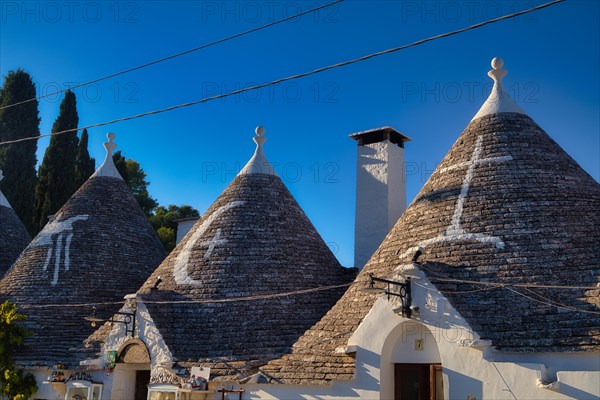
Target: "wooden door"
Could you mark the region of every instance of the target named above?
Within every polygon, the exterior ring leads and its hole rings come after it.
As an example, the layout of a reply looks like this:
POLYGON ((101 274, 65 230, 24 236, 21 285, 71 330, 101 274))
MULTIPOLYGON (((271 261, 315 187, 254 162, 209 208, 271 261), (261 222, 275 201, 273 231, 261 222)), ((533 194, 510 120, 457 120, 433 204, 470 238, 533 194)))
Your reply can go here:
POLYGON ((395 368, 394 372, 395 376, 394 397, 395 400, 443 400, 442 375, 442 368, 440 364, 395 364, 395 368))
POLYGON ((136 370, 135 392, 134 396, 135 400, 146 400, 148 395, 148 389, 147 385, 149 384, 151 371, 149 370, 136 370))
POLYGON ((430 375, 429 373, 430 379, 430 400, 444 400, 443 393, 443 379, 442 368, 441 364, 430 364, 430 375))

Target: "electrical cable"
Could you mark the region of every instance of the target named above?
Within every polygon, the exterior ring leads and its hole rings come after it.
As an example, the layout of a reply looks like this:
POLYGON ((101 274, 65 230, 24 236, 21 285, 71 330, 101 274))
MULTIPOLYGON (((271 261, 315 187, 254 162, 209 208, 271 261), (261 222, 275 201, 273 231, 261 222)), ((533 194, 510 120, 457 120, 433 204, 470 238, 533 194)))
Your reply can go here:
POLYGON ((600 290, 600 286, 584 286, 562 285, 546 285, 523 283, 510 283, 490 282, 480 281, 464 280, 448 278, 431 277, 428 279, 437 280, 443 282, 464 283, 468 284, 481 285, 501 287, 516 287, 537 288, 564 289, 589 290, 600 290))
MULTIPOLYGON (((491 290, 497 289, 499 287, 488 287, 484 288, 481 288, 473 290, 463 291, 452 291, 442 290, 438 288, 436 288, 439 292, 443 293, 462 294, 472 293, 477 292, 491 290)), ((415 280, 411 280, 411 283, 416 286, 420 287, 426 290, 428 290, 432 289, 432 287, 426 286, 419 283, 415 280)))
MULTIPOLYGON (((550 306, 568 309, 579 312, 596 314, 600 314, 600 312, 579 309, 565 304, 554 301, 528 289, 529 288, 555 289, 600 290, 600 287, 573 286, 553 285, 524 284, 516 283, 510 283, 488 282, 454 279, 446 277, 426 277, 432 282, 436 280, 443 282, 459 283, 484 286, 485 287, 469 291, 462 291, 442 290, 438 289, 441 293, 456 294, 464 294, 496 289, 506 289, 534 301, 550 306), (547 301, 539 300, 524 294, 512 288, 519 287, 547 301)), ((438 273, 428 268, 423 268, 428 270, 432 273, 438 273)), ((425 286, 418 284, 417 285, 427 289, 425 286)))
POLYGON ((585 310, 559 303, 554 304, 537 299, 534 298, 518 291, 509 287, 505 287, 512 292, 536 302, 547 305, 547 306, 561 308, 566 309, 577 312, 595 314, 600 315, 600 312, 597 311, 585 310))
POLYGON ((350 65, 371 59, 377 57, 420 45, 428 42, 458 34, 475 29, 497 22, 533 12, 562 2, 566 0, 553 0, 553 1, 522 11, 495 18, 460 29, 416 41, 409 44, 373 53, 354 59, 323 67, 307 72, 294 75, 261 84, 250 86, 234 91, 168 107, 108 121, 92 124, 83 127, 64 130, 58 132, 0 142, 0 145, 4 145, 39 139, 43 137, 49 137, 85 129, 110 125, 120 122, 127 121, 158 114, 203 103, 214 100, 229 97, 234 95, 275 85, 285 82, 305 77, 341 67, 350 65))
POLYGON ((105 80, 134 71, 191 53, 229 41, 236 38, 250 34, 287 21, 334 5, 342 2, 345 0, 336 0, 334 1, 282 19, 274 21, 252 29, 196 47, 137 66, 98 78, 79 84, 72 86, 68 88, 43 95, 38 97, 32 98, 15 103, 0 107, 1 110, 13 107, 62 93, 68 90, 76 89, 85 86, 105 80))
MULTIPOLYGON (((287 292, 250 296, 220 299, 202 300, 161 301, 141 300, 147 304, 172 304, 215 303, 224 303, 242 301, 248 301, 290 296, 298 294, 303 294, 348 287, 354 284, 365 283, 356 281, 348 284, 324 286, 287 292)), ((574 289, 587 290, 600 290, 600 287, 570 286, 548 285, 525 284, 511 283, 485 282, 433 277, 428 277, 429 280, 436 280, 440 281, 458 283, 487 285, 489 288, 481 288, 471 291, 463 291, 459 292, 451 291, 444 291, 450 293, 466 293, 503 288, 519 287, 526 288, 574 289)), ((124 304, 125 301, 110 302, 78 303, 70 304, 66 303, 60 304, 18 304, 24 308, 42 308, 63 307, 67 306, 72 307, 87 307, 103 305, 115 305, 124 304)), ((571 307, 560 303, 554 302, 562 307, 571 307)), ((417 286, 426 287, 413 281, 417 286)), ((544 297, 534 292, 537 296, 544 297)), ((524 293, 516 292, 524 296, 524 293)), ((549 298, 545 300, 552 302, 549 298)), ((540 300, 532 299, 538 301, 540 300)))
MULTIPOLYGON (((249 301, 274 298, 291 296, 295 295, 312 293, 317 292, 348 287, 354 283, 347 283, 345 284, 324 286, 287 292, 250 296, 227 298, 220 299, 200 300, 153 301, 141 299, 144 304, 202 304, 225 303, 244 301, 249 301)), ((25 308, 42 308, 65 307, 87 307, 103 305, 114 305, 125 304, 125 300, 117 302, 104 302, 90 303, 68 304, 23 304, 19 303, 19 306, 25 308)))

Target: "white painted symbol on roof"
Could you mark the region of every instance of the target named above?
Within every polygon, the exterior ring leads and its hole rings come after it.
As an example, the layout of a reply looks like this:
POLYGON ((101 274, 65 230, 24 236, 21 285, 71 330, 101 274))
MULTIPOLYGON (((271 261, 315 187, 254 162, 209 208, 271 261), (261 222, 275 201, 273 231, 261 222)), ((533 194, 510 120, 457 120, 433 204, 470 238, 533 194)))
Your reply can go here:
MULTIPOLYGON (((425 247, 435 243, 464 240, 473 240, 481 242, 485 242, 494 243, 497 248, 504 248, 504 242, 498 237, 475 233, 467 233, 461 226, 461 218, 463 213, 465 201, 467 197, 471 182, 475 173, 475 168, 479 165, 513 160, 512 156, 503 156, 497 157, 481 158, 482 146, 482 137, 479 136, 471 158, 469 161, 456 164, 452 166, 440 169, 439 172, 443 173, 460 168, 467 167, 467 171, 461 187, 461 190, 456 203, 451 223, 446 230, 436 237, 420 242, 416 247, 425 247)), ((399 257, 402 258, 411 254, 415 249, 409 249, 399 257)))
POLYGON ((200 246, 208 246, 208 248, 203 258, 205 259, 210 257, 216 245, 219 245, 227 243, 227 239, 221 239, 221 228, 217 229, 216 233, 213 239, 206 241, 202 242, 200 246))
POLYGON ((46 272, 52 258, 53 252, 55 252, 54 272, 51 284, 56 285, 58 281, 60 267, 62 262, 66 271, 70 269, 70 248, 74 229, 73 224, 78 221, 88 220, 89 215, 79 215, 59 222, 57 218, 49 223, 31 243, 30 247, 36 247, 49 246, 43 268, 46 272), (62 254, 64 249, 64 259, 62 254))
MULTIPOLYGON (((213 222, 219 218, 222 214, 228 210, 245 204, 245 201, 234 201, 219 208, 208 217, 202 221, 201 225, 195 230, 191 236, 185 243, 176 258, 173 271, 174 279, 177 284, 187 284, 194 285, 201 284, 201 281, 194 280, 189 276, 187 267, 193 249, 213 222)), ((221 230, 217 229, 215 237, 210 241, 201 242, 200 245, 208 245, 209 247, 204 256, 206 258, 210 256, 216 244, 222 244, 226 242, 225 238, 220 240, 221 230)))

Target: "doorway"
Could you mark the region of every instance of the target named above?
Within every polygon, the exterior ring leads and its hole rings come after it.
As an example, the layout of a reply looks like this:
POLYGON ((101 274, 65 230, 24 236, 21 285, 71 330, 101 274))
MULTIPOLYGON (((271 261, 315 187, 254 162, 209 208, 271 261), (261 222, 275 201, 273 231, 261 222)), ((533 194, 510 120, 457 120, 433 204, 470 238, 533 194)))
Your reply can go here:
POLYGON ((134 400, 146 400, 148 393, 148 385, 150 382, 151 370, 137 370, 135 380, 135 391, 134 400))
POLYGON ((150 355, 146 345, 139 338, 132 338, 123 343, 120 348, 117 355, 115 369, 113 376, 113 383, 111 397, 113 399, 147 400, 148 386, 150 382, 151 372, 150 355))
POLYGON ((441 364, 394 364, 394 400, 443 400, 443 385, 442 368, 441 364))

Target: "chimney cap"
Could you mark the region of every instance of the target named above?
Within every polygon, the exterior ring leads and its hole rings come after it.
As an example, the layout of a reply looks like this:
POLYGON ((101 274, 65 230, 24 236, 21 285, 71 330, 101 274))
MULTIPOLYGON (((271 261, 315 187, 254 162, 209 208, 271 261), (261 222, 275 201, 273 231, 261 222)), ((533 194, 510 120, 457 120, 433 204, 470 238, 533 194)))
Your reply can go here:
POLYGON ((389 126, 383 126, 385 127, 376 128, 351 134, 349 137, 357 141, 359 146, 380 142, 388 140, 402 148, 404 147, 404 142, 411 141, 411 139, 399 131, 389 126))

